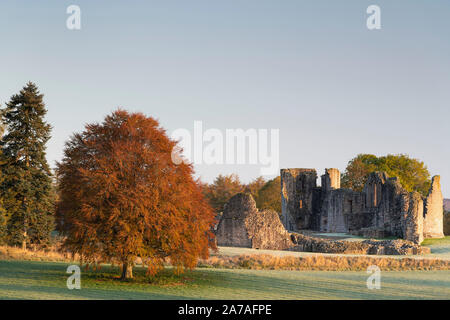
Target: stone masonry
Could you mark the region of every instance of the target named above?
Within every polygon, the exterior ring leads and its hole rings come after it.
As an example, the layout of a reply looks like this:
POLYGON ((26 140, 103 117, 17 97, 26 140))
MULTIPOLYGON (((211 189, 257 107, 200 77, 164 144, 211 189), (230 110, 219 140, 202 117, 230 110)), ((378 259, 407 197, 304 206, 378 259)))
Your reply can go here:
POLYGON ((317 172, 313 169, 287 169, 281 171, 281 186, 282 208, 282 212, 295 212, 297 215, 289 215, 291 214, 282 215, 282 221, 287 230, 308 229, 311 227, 313 213, 314 189, 316 189, 317 172))
POLYGON ((278 213, 272 210, 263 210, 261 211, 256 208, 256 204, 253 198, 250 194, 240 193, 231 198, 225 207, 223 215, 218 225, 216 233, 216 237, 218 244, 222 246, 243 247, 262 249, 283 250, 293 246, 289 234, 284 227, 279 218, 278 213))
POLYGON ((434 177, 428 196, 424 200, 420 194, 407 192, 401 185, 398 179, 394 177, 389 177, 385 172, 374 172, 370 174, 362 192, 340 188, 340 172, 336 169, 326 169, 321 178, 321 187, 316 186, 317 172, 313 169, 281 169, 282 222, 289 231, 296 231, 306 229, 324 232, 342 232, 375 238, 396 237, 419 243, 425 238, 443 237, 443 201, 439 176, 434 177))
MULTIPOLYGON (((321 239, 297 233, 289 233, 284 227, 280 220, 279 216, 275 211, 269 210, 257 210, 255 202, 250 194, 240 193, 231 198, 225 207, 224 213, 219 223, 216 233, 217 244, 221 246, 244 247, 258 249, 299 251, 327 253, 368 254, 387 254, 391 255, 420 254, 424 254, 429 253, 429 248, 425 248, 418 245, 413 242, 404 240, 394 240, 380 241, 376 240, 356 241, 345 241, 321 239)), ((409 228, 414 236, 416 226, 413 219, 409 228)))
POLYGON ((440 180, 440 176, 433 176, 431 187, 429 193, 425 201, 424 214, 423 228, 424 238, 440 238, 444 237, 443 228, 443 196, 441 190, 440 180))

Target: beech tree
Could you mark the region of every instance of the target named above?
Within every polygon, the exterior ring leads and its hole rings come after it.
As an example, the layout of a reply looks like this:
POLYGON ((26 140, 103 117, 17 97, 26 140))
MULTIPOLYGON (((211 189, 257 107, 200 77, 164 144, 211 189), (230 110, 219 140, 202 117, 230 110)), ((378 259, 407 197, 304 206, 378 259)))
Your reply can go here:
POLYGON ((66 144, 62 161, 57 164, 59 198, 57 214, 59 230, 67 237, 64 244, 72 253, 80 255, 82 261, 88 265, 103 262, 111 262, 122 266, 122 279, 132 278, 132 268, 136 259, 140 257, 152 275, 162 268, 164 261, 168 261, 180 271, 186 268, 195 268, 198 258, 208 258, 210 249, 215 249, 214 235, 211 230, 215 222, 212 208, 204 199, 199 181, 193 179, 193 165, 183 163, 177 164, 172 163, 171 153, 176 145, 159 125, 158 121, 139 113, 129 113, 120 109, 107 116, 102 123, 87 124, 83 132, 74 134, 66 144))
POLYGON ((46 143, 50 138, 51 126, 45 122, 44 118, 47 112, 42 95, 34 83, 29 82, 18 94, 13 95, 2 111, 2 119, 5 131, 0 143, 1 147, 1 166, 2 180, 0 184, 0 189, 4 207, 7 213, 5 220, 7 220, 8 240, 11 244, 22 244, 23 249, 27 247, 27 243, 45 244, 49 241, 51 232, 54 226, 53 221, 54 205, 52 197, 52 188, 51 173, 46 158, 46 143))

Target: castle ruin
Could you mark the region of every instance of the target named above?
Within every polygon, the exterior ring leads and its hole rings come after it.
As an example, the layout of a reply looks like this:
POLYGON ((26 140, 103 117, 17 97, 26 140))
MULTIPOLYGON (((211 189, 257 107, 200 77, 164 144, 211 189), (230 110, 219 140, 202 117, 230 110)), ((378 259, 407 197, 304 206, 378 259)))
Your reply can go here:
POLYGON ((231 198, 226 205, 222 216, 217 228, 216 235, 219 245, 223 246, 244 247, 262 249, 284 250, 292 246, 289 234, 281 222, 278 213, 272 210, 258 210, 255 202, 253 198, 250 194, 240 193, 231 198))
POLYGON ((408 192, 401 185, 398 178, 390 177, 385 172, 374 172, 370 174, 361 192, 343 188, 340 184, 340 172, 336 169, 326 169, 321 178, 321 186, 317 186, 317 172, 313 169, 281 169, 281 187, 282 213, 281 218, 274 210, 258 210, 251 194, 239 193, 232 197, 225 206, 224 211, 216 231, 216 241, 219 246, 243 247, 259 249, 301 251, 327 253, 404 255, 417 254, 426 254, 431 252, 429 248, 420 246, 424 238, 443 238, 443 200, 439 176, 433 177, 427 198, 416 192, 408 192), (316 237, 311 231, 327 233, 348 233, 373 239, 360 241, 333 240, 316 237), (389 238, 398 238, 394 240, 375 240, 372 238, 389 238))
POLYGON ((409 254, 425 254, 430 253, 430 249, 410 241, 402 240, 372 240, 356 241, 332 240, 322 239, 305 235, 300 233, 288 232, 281 222, 278 213, 272 210, 258 210, 255 202, 251 194, 239 193, 232 197, 225 206, 224 212, 218 225, 216 232, 216 239, 219 246, 241 247, 259 249, 278 250, 346 254, 408 255, 409 254))
POLYGON ((345 189, 340 187, 340 172, 336 169, 326 169, 321 178, 321 187, 317 186, 317 173, 315 169, 281 169, 282 223, 288 231, 311 230, 323 232, 348 233, 373 238, 395 237, 404 239, 419 244, 426 238, 438 238, 443 237, 443 198, 440 185, 440 176, 433 177, 428 196, 424 198, 417 192, 407 192, 401 185, 397 177, 389 177, 385 172, 373 172, 369 176, 362 192, 345 189))

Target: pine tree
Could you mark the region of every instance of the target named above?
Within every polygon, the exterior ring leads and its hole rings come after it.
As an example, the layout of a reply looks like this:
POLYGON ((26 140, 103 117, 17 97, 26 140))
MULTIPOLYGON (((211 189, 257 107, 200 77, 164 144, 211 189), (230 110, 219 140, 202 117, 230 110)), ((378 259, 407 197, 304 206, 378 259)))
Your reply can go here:
POLYGON ((51 174, 46 158, 45 148, 47 142, 50 138, 51 126, 45 122, 44 118, 47 111, 42 96, 34 83, 29 82, 18 94, 12 96, 10 101, 2 111, 2 118, 6 131, 1 141, 2 156, 3 160, 1 165, 3 178, 0 189, 3 200, 3 204, 8 214, 7 223, 9 242, 15 245, 21 243, 24 249, 28 243, 45 244, 50 239, 50 233, 53 228, 53 208, 51 174))

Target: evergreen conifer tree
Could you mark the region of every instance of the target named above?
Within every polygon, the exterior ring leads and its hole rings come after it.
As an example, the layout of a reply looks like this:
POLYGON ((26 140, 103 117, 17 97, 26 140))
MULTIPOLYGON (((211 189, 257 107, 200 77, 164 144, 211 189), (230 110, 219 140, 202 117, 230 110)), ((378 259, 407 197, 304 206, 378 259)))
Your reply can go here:
POLYGON ((4 207, 7 213, 7 218, 8 239, 11 244, 21 244, 24 249, 28 243, 44 244, 49 241, 50 233, 53 228, 53 209, 51 172, 46 159, 46 144, 50 137, 51 126, 45 122, 44 118, 47 111, 42 96, 34 83, 29 82, 18 94, 13 95, 2 111, 2 118, 5 129, 5 133, 1 140, 2 162, 1 166, 3 178, 0 189, 4 207))

